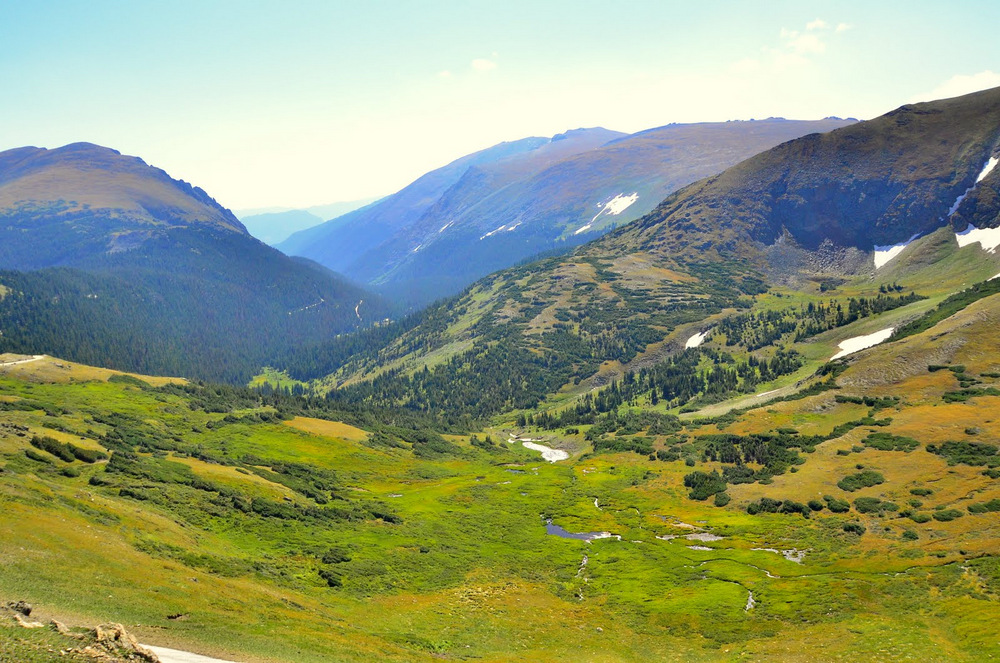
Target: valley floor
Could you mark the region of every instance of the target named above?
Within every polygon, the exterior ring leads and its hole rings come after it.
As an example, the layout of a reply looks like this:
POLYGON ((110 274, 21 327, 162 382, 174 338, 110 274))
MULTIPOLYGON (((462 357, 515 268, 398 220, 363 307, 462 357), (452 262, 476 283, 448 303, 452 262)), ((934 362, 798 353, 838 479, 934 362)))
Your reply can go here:
MULTIPOLYGON (((770 387, 673 418, 664 404, 628 403, 587 425, 542 427, 501 417, 477 434, 448 434, 431 419, 391 412, 337 411, 334 405, 245 389, 125 375, 42 356, 0 356, 0 603, 22 600, 69 624, 121 623, 145 643, 237 661, 588 660, 735 661, 739 660, 974 661, 1000 655, 994 627, 1000 617, 1000 418, 1000 360, 995 353, 1000 297, 988 288, 899 339, 853 353, 842 362, 825 364, 842 340, 908 324, 943 302, 939 294, 798 343, 807 363, 770 387)), ((0 661, 70 660, 50 630, 25 631, 0 623, 0 661)))

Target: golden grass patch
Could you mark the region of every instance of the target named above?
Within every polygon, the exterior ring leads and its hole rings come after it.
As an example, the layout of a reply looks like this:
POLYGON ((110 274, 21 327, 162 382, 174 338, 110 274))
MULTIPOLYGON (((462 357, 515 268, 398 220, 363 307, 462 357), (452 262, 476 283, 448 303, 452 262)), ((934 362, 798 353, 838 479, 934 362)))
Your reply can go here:
POLYGON ((283 422, 287 426, 315 435, 351 441, 360 442, 368 439, 368 433, 363 430, 344 423, 304 417, 296 417, 291 420, 283 422))

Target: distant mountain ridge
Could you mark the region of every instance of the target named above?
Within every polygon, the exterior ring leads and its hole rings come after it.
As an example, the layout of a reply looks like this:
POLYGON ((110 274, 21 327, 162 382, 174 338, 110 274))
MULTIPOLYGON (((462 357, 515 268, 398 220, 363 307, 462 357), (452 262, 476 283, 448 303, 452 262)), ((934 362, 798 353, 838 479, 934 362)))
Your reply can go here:
POLYGON ((377 201, 378 197, 353 201, 343 202, 298 209, 286 208, 268 208, 234 212, 252 235, 269 245, 276 246, 295 233, 321 224, 325 221, 348 213, 377 201))
POLYGON ((628 135, 597 129, 573 130, 508 157, 469 165, 450 186, 379 242, 369 241, 366 249, 338 242, 343 234, 365 226, 366 217, 345 216, 294 237, 278 247, 287 252, 308 256, 389 294, 417 304, 459 291, 475 279, 545 251, 568 249, 649 212, 667 195, 686 184, 719 171, 765 149, 807 133, 828 131, 854 122, 832 118, 807 123, 773 118, 762 121, 671 125, 628 135))
POLYGON ((539 148, 548 140, 541 138, 527 138, 517 141, 505 143, 468 155, 424 175, 397 193, 363 208, 331 220, 324 224, 295 234, 277 247, 287 254, 311 258, 340 273, 360 255, 389 238, 398 230, 413 223, 449 188, 471 167, 539 148))

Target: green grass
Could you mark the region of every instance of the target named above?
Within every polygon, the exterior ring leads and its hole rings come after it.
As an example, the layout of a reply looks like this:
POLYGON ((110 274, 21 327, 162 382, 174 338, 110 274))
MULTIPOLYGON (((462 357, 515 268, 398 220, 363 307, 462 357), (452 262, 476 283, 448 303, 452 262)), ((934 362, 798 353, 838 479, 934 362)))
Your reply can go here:
MULTIPOLYGON (((196 408, 182 393, 141 388, 129 382, 32 383, 0 379, 0 395, 5 400, 29 399, 43 407, 3 411, 4 422, 28 427, 30 434, 20 438, 11 428, 0 428, 0 599, 27 599, 71 624, 122 621, 144 641, 233 658, 324 662, 330 660, 433 660, 434 658, 730 660, 741 656, 783 657, 806 633, 826 651, 860 660, 879 659, 879 643, 869 623, 887 627, 898 650, 971 661, 982 652, 999 650, 978 628, 1000 614, 990 597, 993 580, 972 591, 950 563, 963 536, 948 547, 923 533, 923 527, 967 527, 962 522, 994 518, 991 512, 921 525, 919 542, 901 541, 902 529, 869 526, 862 536, 843 532, 856 515, 825 510, 806 518, 744 512, 750 495, 782 490, 786 477, 804 477, 822 453, 808 454, 800 473, 780 477, 773 485, 731 486, 732 504, 689 500, 684 461, 651 461, 634 453, 580 456, 553 466, 496 431, 497 451, 477 450, 455 436, 462 452, 430 461, 415 457, 409 448, 370 448, 363 430, 329 422, 240 422, 212 427, 227 415, 196 408), (108 461, 90 464, 53 458, 49 466, 30 461, 24 454, 33 433, 88 448, 98 448, 111 427, 98 421, 110 411, 129 417, 141 434, 176 444, 172 451, 140 451, 136 456, 142 474, 108 472, 108 461), (296 508, 333 508, 355 515, 331 519, 266 516, 233 508, 233 495, 296 508), (545 517, 571 531, 607 531, 619 537, 589 543, 546 535, 545 517), (335 498, 320 504, 298 482, 325 476, 335 498), (725 538, 707 542, 682 538, 693 532, 683 523, 707 529, 725 538), (808 550, 800 565, 762 548, 808 550), (982 597, 970 623, 963 599, 970 590, 982 597), (938 616, 933 625, 906 617, 930 606, 938 616), (303 465, 295 482, 278 471, 290 462, 303 465), (921 576, 884 574, 919 564, 921 576), (926 545, 945 554, 906 558, 926 545), (63 476, 63 467, 79 467, 80 477, 63 476), (397 523, 371 515, 379 511, 395 514, 397 523), (337 577, 340 587, 330 587, 325 577, 337 577), (745 611, 749 591, 757 606, 745 611)), ((868 411, 854 402, 836 402, 831 395, 780 404, 737 416, 733 426, 745 431, 794 426, 802 435, 832 430, 837 422, 856 420, 868 411), (831 406, 823 415, 811 413, 812 399, 828 398, 831 406)), ((34 645, 19 636, 7 647, 21 658, 34 645)), ((909 491, 886 471, 887 484, 876 489, 909 491)), ((699 460, 697 470, 711 471, 720 465, 699 460)), ((565 439, 571 446, 584 444, 578 434, 565 439)), ((776 497, 805 501, 801 494, 776 497)))

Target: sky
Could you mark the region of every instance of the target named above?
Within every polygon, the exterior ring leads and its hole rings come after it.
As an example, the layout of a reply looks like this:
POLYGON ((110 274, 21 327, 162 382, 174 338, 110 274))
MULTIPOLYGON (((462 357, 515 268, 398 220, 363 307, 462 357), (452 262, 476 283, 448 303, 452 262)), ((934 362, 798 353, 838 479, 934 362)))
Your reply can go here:
POLYGON ((505 141, 595 125, 629 133, 670 123, 761 118, 874 117, 906 103, 946 97, 1000 85, 1000 3, 992 0, 822 2, 672 1, 418 0, 332 0, 267 2, 248 0, 82 0, 75 2, 0 0, 0 150, 29 145, 52 148, 84 140, 134 155, 202 188, 230 209, 310 206, 384 195, 465 154, 505 141))

